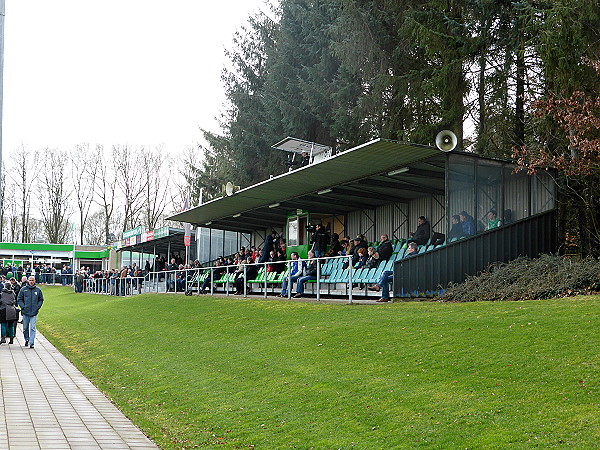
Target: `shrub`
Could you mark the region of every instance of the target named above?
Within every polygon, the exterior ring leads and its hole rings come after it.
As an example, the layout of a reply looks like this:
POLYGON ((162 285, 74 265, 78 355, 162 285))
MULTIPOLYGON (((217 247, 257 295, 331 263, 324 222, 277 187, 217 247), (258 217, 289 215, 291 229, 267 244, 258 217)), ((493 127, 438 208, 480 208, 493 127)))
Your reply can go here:
POLYGON ((594 293, 600 291, 600 260, 592 257, 586 258, 580 261, 575 261, 569 258, 552 255, 543 255, 535 259, 521 257, 508 263, 499 263, 491 266, 479 276, 469 277, 464 283, 451 285, 444 294, 439 297, 440 301, 468 302, 473 301, 502 301, 536 299, 546 299, 594 293))

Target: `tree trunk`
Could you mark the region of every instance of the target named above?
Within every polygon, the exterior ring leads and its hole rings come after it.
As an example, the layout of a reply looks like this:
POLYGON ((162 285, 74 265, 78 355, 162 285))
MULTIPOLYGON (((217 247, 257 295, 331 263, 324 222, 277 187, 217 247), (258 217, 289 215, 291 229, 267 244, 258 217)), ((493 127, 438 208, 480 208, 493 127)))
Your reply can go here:
MULTIPOLYGON (((525 60, 523 39, 520 35, 519 40, 519 47, 516 53, 516 93, 515 116, 515 140, 514 145, 520 149, 525 143, 525 111, 524 107, 525 87, 525 60)), ((521 32, 518 28, 516 32, 520 33, 521 32)))
POLYGON ((485 153, 487 139, 486 136, 486 113, 485 90, 485 80, 486 60, 486 56, 483 50, 480 55, 479 62, 480 70, 479 74, 478 93, 479 121, 478 119, 478 134, 476 150, 477 153, 481 154, 485 153))

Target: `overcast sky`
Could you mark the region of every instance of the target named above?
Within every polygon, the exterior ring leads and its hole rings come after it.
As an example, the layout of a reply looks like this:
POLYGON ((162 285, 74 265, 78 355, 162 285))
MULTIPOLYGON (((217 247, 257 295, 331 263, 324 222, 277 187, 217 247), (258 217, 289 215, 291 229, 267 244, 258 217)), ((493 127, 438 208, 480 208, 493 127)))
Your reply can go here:
POLYGON ((218 131, 215 119, 221 109, 224 98, 220 75, 225 62, 223 47, 230 48, 233 34, 245 21, 249 14, 264 7, 264 0, 167 0, 6 0, 3 129, 3 154, 5 158, 22 143, 31 148, 58 148, 69 150, 79 143, 125 144, 154 146, 163 144, 170 153, 182 153, 183 149, 201 140, 200 127, 218 131))

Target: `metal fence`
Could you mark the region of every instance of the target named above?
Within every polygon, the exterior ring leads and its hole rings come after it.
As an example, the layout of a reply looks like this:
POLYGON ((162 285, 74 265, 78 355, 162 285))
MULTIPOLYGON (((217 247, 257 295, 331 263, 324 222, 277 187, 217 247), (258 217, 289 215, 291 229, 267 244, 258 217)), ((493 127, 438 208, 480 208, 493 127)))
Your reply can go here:
POLYGON ((31 272, 33 273, 21 272, 23 273, 16 272, 18 273, 13 273, 13 275, 17 281, 21 281, 22 277, 34 276, 37 284, 56 285, 56 284, 63 285, 72 285, 74 276, 73 274, 49 273, 31 272))
POLYGON ((125 278, 90 278, 84 279, 79 283, 76 279, 75 286, 75 292, 80 293, 82 292, 118 296, 130 296, 142 293, 145 279, 142 277, 129 277, 125 278))
MULTIPOLYGON (((144 293, 184 293, 188 295, 214 294, 219 293, 229 296, 241 288, 238 294, 247 297, 252 291, 265 297, 281 292, 282 284, 290 272, 294 260, 270 262, 247 264, 239 265, 209 267, 156 272, 150 272, 143 277, 109 278, 87 278, 80 284, 75 282, 75 292, 81 292, 120 296, 129 296, 144 293), (278 272, 268 272, 267 267, 274 264, 285 264, 285 270, 278 272), (248 272, 255 266, 257 274, 253 279, 248 279, 248 272)), ((316 295, 317 300, 321 300, 321 295, 333 293, 336 289, 343 295, 347 295, 349 304, 353 302, 353 290, 349 287, 353 285, 353 275, 356 271, 352 266, 352 256, 313 258, 318 261, 316 276, 302 279, 307 294, 316 295), (333 265, 335 261, 339 264, 348 261, 348 266, 334 284, 326 278, 332 276, 328 269, 324 272, 324 267, 333 265)), ((287 299, 294 295, 291 284, 297 288, 298 279, 294 278, 290 284, 288 279, 287 299)), ((302 259, 303 263, 309 263, 312 259, 302 259)))

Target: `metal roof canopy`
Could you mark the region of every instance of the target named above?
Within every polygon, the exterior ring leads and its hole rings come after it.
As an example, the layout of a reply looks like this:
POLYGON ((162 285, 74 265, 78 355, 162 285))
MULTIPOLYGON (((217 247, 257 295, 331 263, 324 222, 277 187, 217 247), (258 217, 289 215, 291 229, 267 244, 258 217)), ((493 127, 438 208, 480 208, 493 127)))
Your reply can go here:
MULTIPOLYGON (((169 227, 169 235, 141 243, 137 243, 129 246, 123 247, 118 250, 120 252, 124 251, 141 252, 144 250, 144 254, 152 254, 155 248, 156 252, 156 255, 162 254, 167 255, 170 246, 171 253, 178 253, 183 256, 185 253, 185 246, 183 241, 184 231, 183 229, 169 227)), ((192 232, 192 246, 195 242, 195 233, 192 232)))
POLYGON ((361 209, 371 209, 394 202, 406 203, 415 198, 445 193, 445 154, 434 147, 377 139, 337 154, 328 159, 285 173, 235 192, 232 196, 217 198, 192 209, 176 214, 168 219, 224 230, 244 232, 284 225, 288 213, 300 209, 307 210, 313 213, 342 214, 361 209))

